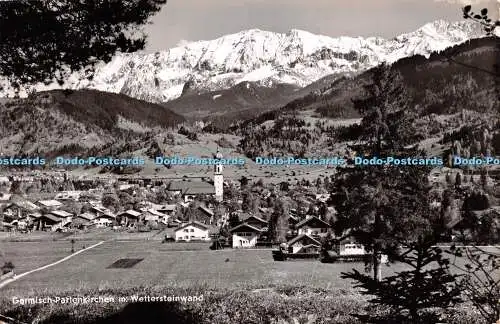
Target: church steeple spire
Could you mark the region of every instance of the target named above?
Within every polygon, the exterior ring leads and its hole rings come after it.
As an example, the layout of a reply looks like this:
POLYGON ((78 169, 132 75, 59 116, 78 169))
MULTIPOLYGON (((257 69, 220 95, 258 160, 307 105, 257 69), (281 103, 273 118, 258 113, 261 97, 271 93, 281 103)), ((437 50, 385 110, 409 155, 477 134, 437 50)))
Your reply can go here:
MULTIPOLYGON (((223 164, 219 162, 219 163, 214 164, 214 183, 216 200, 218 201, 222 201, 223 199, 223 164)), ((217 151, 215 155, 214 154, 214 158, 219 160, 223 159, 223 155, 220 151, 219 147, 217 147, 217 151)))

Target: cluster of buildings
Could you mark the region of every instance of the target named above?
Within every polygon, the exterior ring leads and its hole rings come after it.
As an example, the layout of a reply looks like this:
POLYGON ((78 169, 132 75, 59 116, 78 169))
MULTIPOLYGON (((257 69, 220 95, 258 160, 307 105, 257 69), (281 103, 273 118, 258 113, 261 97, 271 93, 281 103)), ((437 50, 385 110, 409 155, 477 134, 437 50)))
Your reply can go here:
MULTIPOLYGON (((222 227, 228 228, 230 224, 228 241, 233 248, 250 248, 270 245, 270 223, 265 219, 271 219, 272 209, 259 207, 259 212, 249 213, 241 211, 216 217, 210 205, 199 205, 192 210, 188 221, 181 221, 176 217, 182 214, 177 211, 190 207, 192 201, 209 197, 218 201, 223 201, 224 188, 228 185, 223 178, 223 166, 217 163, 214 167, 213 181, 170 181, 165 190, 178 198, 175 203, 163 204, 156 204, 149 201, 143 201, 131 209, 115 212, 102 205, 103 191, 96 188, 82 191, 60 191, 53 194, 50 199, 32 201, 18 196, 15 200, 11 194, 0 193, 0 229, 14 231, 31 231, 36 230, 56 232, 63 232, 76 229, 90 230, 94 228, 137 229, 150 225, 150 229, 165 227, 174 227, 171 239, 177 242, 209 241, 219 237, 222 227), (70 204, 81 201, 81 196, 90 193, 97 199, 84 201, 85 208, 78 212, 71 212, 70 204), (237 222, 229 222, 230 216, 236 216, 237 222)), ((289 253, 305 253, 318 252, 321 245, 321 238, 326 235, 331 227, 327 221, 317 216, 299 216, 297 210, 292 209, 287 217, 286 232, 286 246, 289 253)), ((304 204, 312 206, 318 203, 325 203, 330 194, 322 193, 305 193, 301 198, 304 204)), ((147 187, 144 183, 138 184, 132 181, 115 186, 116 190, 134 190, 140 187, 147 187)), ((271 194, 269 189, 261 187, 256 194, 266 200, 271 194)), ((219 152, 214 157, 223 158, 219 152)), ((300 215, 308 214, 301 210, 300 215)))
POLYGON ((18 197, 14 200, 10 200, 12 194, 0 194, 1 220, 0 228, 9 231, 15 231, 26 232, 35 230, 57 232, 65 232, 71 229, 86 229, 112 227, 130 228, 135 227, 139 224, 162 224, 167 225, 171 222, 176 223, 173 217, 177 207, 175 204, 161 205, 145 202, 136 210, 131 209, 117 213, 105 208, 99 200, 86 202, 84 210, 80 212, 71 213, 64 207, 70 205, 69 201, 78 201, 77 192, 60 192, 52 199, 40 200, 33 202, 18 197), (73 196, 73 198, 63 198, 61 197, 73 196))

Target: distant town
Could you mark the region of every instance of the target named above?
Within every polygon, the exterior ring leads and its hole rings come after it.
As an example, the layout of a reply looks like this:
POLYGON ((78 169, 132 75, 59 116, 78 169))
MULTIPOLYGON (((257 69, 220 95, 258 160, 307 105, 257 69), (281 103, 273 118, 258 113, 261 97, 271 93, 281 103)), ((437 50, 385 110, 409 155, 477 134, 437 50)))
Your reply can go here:
MULTIPOLYGON (((35 176, 20 175, 16 173, 0 177, 0 231, 28 235, 36 231, 72 233, 108 230, 119 232, 145 232, 158 231, 164 234, 164 242, 213 242, 213 248, 233 247, 239 248, 271 247, 283 242, 288 253, 319 253, 324 236, 331 235, 337 213, 330 202, 334 177, 321 175, 313 182, 303 179, 293 184, 286 181, 264 184, 262 179, 252 181, 244 176, 237 181, 224 179, 223 155, 217 151, 212 159, 220 162, 213 166, 213 177, 173 179, 154 177, 104 177, 74 178, 70 171, 60 170, 51 173, 41 172, 35 176)), ((460 181, 460 185, 464 190, 477 182, 487 186, 489 180, 480 174, 467 176, 463 182, 459 178, 464 176, 461 170, 440 167, 431 172, 430 181, 448 183, 460 181)), ((450 234, 461 222, 460 218, 449 219, 450 234)), ((340 249, 357 243, 352 239, 344 240, 340 249)), ((489 210, 499 215, 499 206, 492 206, 489 210)), ((360 247, 359 253, 363 254, 364 250, 360 247)), ((434 202, 440 205, 439 199, 434 202)))

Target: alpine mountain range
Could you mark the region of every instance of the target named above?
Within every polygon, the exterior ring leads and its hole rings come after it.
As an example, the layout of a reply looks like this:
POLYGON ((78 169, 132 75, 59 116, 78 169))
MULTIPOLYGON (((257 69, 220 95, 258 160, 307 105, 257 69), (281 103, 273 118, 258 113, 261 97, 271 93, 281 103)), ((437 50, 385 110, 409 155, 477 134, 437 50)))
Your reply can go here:
MULTIPOLYGON (((429 56, 432 52, 441 51, 451 46, 465 42, 470 39, 484 37, 484 32, 480 25, 471 21, 448 22, 443 19, 427 24, 413 32, 403 34, 391 39, 376 37, 341 37, 335 38, 314 34, 301 30, 293 29, 287 33, 278 33, 256 29, 252 29, 233 34, 223 36, 214 40, 189 42, 181 46, 150 54, 138 53, 117 55, 109 63, 98 66, 91 82, 75 73, 63 87, 74 89, 92 89, 114 93, 121 93, 134 98, 156 103, 164 103, 180 97, 188 92, 198 94, 227 89, 246 81, 260 86, 269 87, 284 84, 302 88, 326 76, 335 75, 357 74, 385 62, 392 63, 402 58, 418 55, 429 56)), ((41 85, 34 88, 39 91, 59 88, 54 85, 41 85)), ((12 92, 5 86, 0 96, 11 96, 12 92)))

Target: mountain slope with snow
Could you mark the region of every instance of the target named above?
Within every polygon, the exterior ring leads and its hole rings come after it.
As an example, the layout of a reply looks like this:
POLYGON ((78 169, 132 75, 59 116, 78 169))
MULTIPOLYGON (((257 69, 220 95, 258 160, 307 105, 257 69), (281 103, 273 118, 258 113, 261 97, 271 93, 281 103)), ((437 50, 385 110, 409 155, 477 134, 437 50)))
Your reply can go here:
POLYGON ((65 86, 71 88, 88 88, 117 93, 121 93, 140 99, 152 102, 166 102, 179 97, 184 93, 202 93, 226 89, 245 81, 254 82, 261 86, 271 86, 284 83, 302 87, 330 74, 354 73, 363 71, 384 62, 392 63, 399 59, 417 54, 427 56, 431 53, 485 35, 480 25, 470 21, 463 21, 452 23, 440 20, 426 25, 414 32, 401 35, 389 40, 376 37, 363 38, 343 37, 333 38, 295 29, 283 34, 253 29, 224 36, 214 40, 193 42, 164 51, 151 54, 138 53, 115 56, 111 62, 98 68, 93 81, 81 80, 75 75, 65 86))

